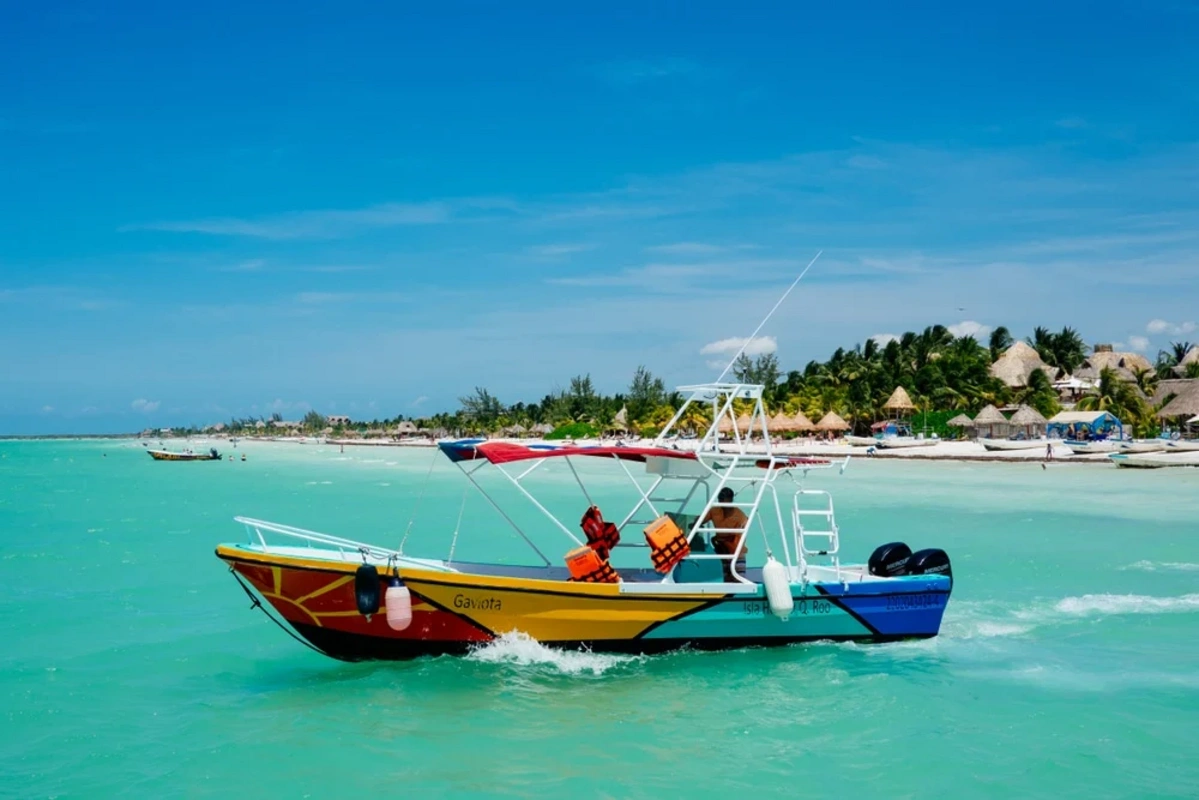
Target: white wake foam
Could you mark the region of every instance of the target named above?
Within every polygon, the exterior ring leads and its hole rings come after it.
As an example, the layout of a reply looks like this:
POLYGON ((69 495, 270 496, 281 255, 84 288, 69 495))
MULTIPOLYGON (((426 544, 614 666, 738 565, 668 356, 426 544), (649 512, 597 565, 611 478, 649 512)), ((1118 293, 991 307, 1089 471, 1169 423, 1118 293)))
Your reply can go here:
POLYGON ((1117 615, 1122 614, 1142 614, 1175 613, 1199 611, 1199 594, 1188 594, 1176 597, 1159 597, 1139 595, 1089 594, 1081 596, 1064 598, 1055 605, 1055 610, 1062 613, 1077 616, 1095 614, 1117 615))
POLYGON ((571 675, 590 673, 599 675, 612 668, 625 664, 643 661, 645 657, 601 654, 580 650, 560 650, 548 648, 523 632, 509 632, 501 635, 494 640, 471 651, 467 659, 484 663, 550 667, 561 673, 571 675))
POLYGON ((1128 570, 1134 570, 1154 572, 1155 571, 1181 571, 1186 572, 1199 571, 1199 564, 1182 562, 1155 562, 1147 560, 1140 560, 1121 569, 1128 570))

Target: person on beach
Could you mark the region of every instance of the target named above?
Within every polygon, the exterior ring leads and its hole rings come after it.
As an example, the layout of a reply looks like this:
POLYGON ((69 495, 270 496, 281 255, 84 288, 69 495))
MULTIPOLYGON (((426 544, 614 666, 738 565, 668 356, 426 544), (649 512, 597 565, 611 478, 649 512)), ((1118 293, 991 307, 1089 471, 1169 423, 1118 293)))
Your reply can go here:
POLYGON ((1046 458, 1047 461, 1051 461, 1053 458, 1053 448, 1052 443, 1047 443, 1046 458))
MULTIPOLYGON (((737 553, 740 546, 740 553, 737 559, 737 572, 743 575, 746 567, 745 556, 748 548, 744 546, 745 530, 748 525, 748 518, 740 508, 718 506, 711 508, 699 525, 711 522, 714 528, 721 529, 712 536, 712 544, 716 554, 729 555, 737 553)), ((734 493, 730 487, 723 487, 718 494, 717 499, 720 503, 733 503, 734 493)), ((735 579, 732 573, 732 559, 722 561, 725 581, 732 583, 735 579)))

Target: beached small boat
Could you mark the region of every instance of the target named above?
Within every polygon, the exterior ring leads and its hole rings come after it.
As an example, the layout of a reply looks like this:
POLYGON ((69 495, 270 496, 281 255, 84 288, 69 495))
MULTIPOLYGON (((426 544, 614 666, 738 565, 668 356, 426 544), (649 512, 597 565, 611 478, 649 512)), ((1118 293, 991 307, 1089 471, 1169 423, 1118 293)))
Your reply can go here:
POLYGON ((195 453, 190 451, 180 452, 175 452, 164 450, 151 449, 146 451, 154 460, 165 461, 220 461, 221 457, 215 448, 206 453, 195 453))
POLYGON ((1052 443, 1047 439, 989 439, 983 438, 978 440, 987 451, 1039 450, 1044 451, 1052 443))
POLYGON ((916 447, 923 447, 935 445, 940 442, 939 438, 933 437, 925 438, 921 436, 898 436, 894 437, 885 437, 879 441, 878 446, 882 449, 902 449, 916 447))
POLYGON ((1064 444, 1073 453, 1077 455, 1084 455, 1116 452, 1119 448, 1119 440, 1111 439, 1096 439, 1094 440, 1064 440, 1064 444))
POLYGON ((1167 445, 1167 451, 1199 452, 1199 440, 1189 439, 1180 439, 1176 440, 1170 440, 1167 445))
POLYGON ((1119 467, 1126 468, 1153 469, 1173 467, 1199 467, 1199 456, 1189 453, 1175 453, 1152 452, 1148 453, 1115 453, 1109 454, 1108 458, 1119 467))
POLYGON ((846 435, 845 440, 849 445, 857 447, 863 447, 878 446, 880 439, 874 436, 868 436, 846 435))
POLYGON ((1127 440, 1119 442, 1119 452, 1126 453, 1147 453, 1165 450, 1167 446, 1167 440, 1161 439, 1143 439, 1137 440, 1127 440))
MULTIPOLYGON (((460 531, 454 530, 447 558, 415 557, 404 551, 240 516, 250 540, 218 547, 216 553, 261 608, 321 653, 343 660, 394 659, 465 652, 509 632, 521 632, 548 646, 617 652, 650 653, 685 647, 712 649, 825 640, 879 642, 936 636, 953 582, 949 558, 941 549, 912 550, 896 541, 878 547, 865 565, 840 562, 840 534, 829 492, 802 485, 809 472, 838 466, 827 460, 781 456, 749 452, 745 441, 720 451, 718 425, 733 420, 733 399, 753 401, 755 419, 764 418, 761 386, 719 383, 680 388, 687 400, 657 440, 646 446, 541 446, 478 440, 440 442, 438 455, 455 464, 541 562, 526 566, 464 561, 455 556, 460 531), (583 462, 606 464, 631 481, 630 508, 608 522, 590 497, 583 462), (536 473, 555 469, 581 488, 578 526, 549 510, 526 485, 536 473), (518 522, 474 475, 492 469, 540 513, 541 527, 518 522), (662 444, 692 404, 715 411, 712 425, 695 447, 677 451, 662 444), (565 556, 555 556, 551 537, 564 537, 565 556), (705 528, 703 519, 718 519, 720 527, 705 528), (747 549, 759 564, 747 567, 747 549)), ((495 542, 505 531, 461 531, 463 540, 480 534, 495 542)))

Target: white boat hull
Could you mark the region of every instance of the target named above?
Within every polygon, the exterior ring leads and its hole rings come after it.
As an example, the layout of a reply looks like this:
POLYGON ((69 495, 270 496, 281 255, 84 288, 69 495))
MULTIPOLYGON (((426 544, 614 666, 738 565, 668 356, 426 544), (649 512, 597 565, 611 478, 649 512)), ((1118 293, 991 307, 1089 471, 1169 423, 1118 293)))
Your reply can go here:
POLYGON ((931 446, 939 443, 940 439, 921 439, 905 437, 895 437, 891 438, 884 438, 878 442, 878 446, 883 449, 898 449, 927 446, 931 446))
POLYGON ((1119 447, 1118 442, 1111 440, 1094 440, 1096 441, 1078 442, 1067 442, 1066 445, 1075 455, 1083 455, 1115 452, 1119 447))
POLYGON ((1168 443, 1167 450, 1170 451, 1195 452, 1199 452, 1199 440, 1173 440, 1168 443))
POLYGON ((1113 453, 1108 456, 1118 467, 1127 468, 1153 469, 1171 467, 1199 467, 1199 456, 1187 454, 1159 453, 1113 453))
POLYGON ((1020 440, 998 439, 980 439, 979 441, 987 451, 1001 451, 1032 450, 1037 449, 1044 450, 1049 444, 1049 440, 1020 440))
POLYGON ((1167 446, 1165 440, 1144 440, 1142 441, 1121 442, 1119 451, 1122 453, 1148 453, 1163 451, 1167 446))
POLYGON ((873 437, 865 437, 861 436, 847 435, 846 437, 847 443, 852 446, 861 447, 878 446, 881 441, 873 437))

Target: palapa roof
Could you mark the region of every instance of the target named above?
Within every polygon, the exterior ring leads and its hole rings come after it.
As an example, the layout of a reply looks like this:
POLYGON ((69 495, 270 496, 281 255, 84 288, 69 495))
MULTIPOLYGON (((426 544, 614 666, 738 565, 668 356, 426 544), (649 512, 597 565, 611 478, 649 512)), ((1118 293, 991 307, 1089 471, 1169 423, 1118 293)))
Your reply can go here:
POLYGON ((1179 378, 1162 380, 1158 382, 1150 402, 1154 405, 1159 405, 1179 395, 1190 391, 1191 387, 1199 384, 1199 379, 1185 379, 1179 378))
POLYGON ((768 429, 774 432, 791 432, 799 430, 795 419, 788 416, 780 411, 768 420, 768 429))
POLYGON ((397 425, 396 432, 399 433, 414 433, 418 431, 416 424, 408 420, 404 420, 397 425))
POLYGON ((746 432, 750 431, 752 417, 748 414, 744 414, 744 413, 736 418, 736 426, 739 432, 746 432))
POLYGON ((1156 415, 1163 418, 1187 416, 1191 417, 1199 414, 1199 381, 1194 381, 1191 386, 1185 388, 1156 415))
POLYGON ((1045 425, 1049 422, 1041 413, 1031 406, 1025 405, 1021 405, 1009 420, 1010 424, 1018 426, 1041 426, 1045 425))
POLYGON ((974 426, 974 421, 967 415, 963 413, 956 416, 949 420, 946 424, 952 427, 960 427, 965 428, 974 426))
POLYGON ((809 431, 815 429, 815 424, 801 411, 797 411, 793 419, 795 426, 794 430, 801 431, 809 431))
POLYGON ((1000 424, 1005 424, 1009 422, 994 405, 989 404, 979 412, 973 421, 974 425, 978 426, 1000 424))
POLYGON ((1134 381, 1136 371, 1152 369, 1153 366, 1146 357, 1138 353, 1101 350, 1090 354, 1075 372, 1075 377, 1090 380, 1098 380, 1103 369, 1112 369, 1124 381, 1134 381))
POLYGON ((554 426, 548 423, 541 423, 533 426, 532 431, 539 434, 546 434, 551 432, 554 430, 554 426))
POLYGON ((902 386, 898 386, 883 406, 885 410, 914 410, 916 407, 913 403, 909 395, 902 386))
POLYGON ((1191 347, 1179 362, 1179 366, 1185 367, 1187 365, 1191 363, 1199 362, 1199 344, 1191 347))
POLYGON ((816 430, 827 431, 849 430, 850 426, 846 421, 834 412, 830 411, 815 425, 816 430))
POLYGON ((990 373, 1010 387, 1017 388, 1027 386, 1029 378, 1034 370, 1041 369, 1051 381, 1055 378, 1056 370, 1045 363, 1034 348, 1022 341, 1017 341, 1002 354, 989 368, 990 373))

